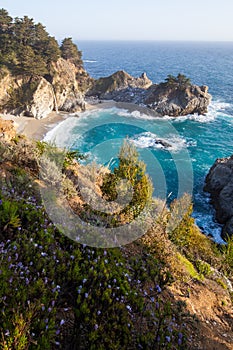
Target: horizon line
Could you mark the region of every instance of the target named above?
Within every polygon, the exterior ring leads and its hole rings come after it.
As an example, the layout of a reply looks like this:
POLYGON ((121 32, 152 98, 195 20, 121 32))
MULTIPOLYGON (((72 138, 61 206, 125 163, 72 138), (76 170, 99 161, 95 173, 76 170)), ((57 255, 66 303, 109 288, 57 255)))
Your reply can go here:
MULTIPOLYGON (((88 41, 92 42, 96 41, 113 42, 171 42, 190 43, 233 43, 233 40, 205 40, 189 39, 191 40, 185 39, 187 40, 179 39, 175 40, 171 39, 84 39, 72 38, 72 40, 77 41, 88 41)), ((63 39, 58 39, 61 40, 63 39)))

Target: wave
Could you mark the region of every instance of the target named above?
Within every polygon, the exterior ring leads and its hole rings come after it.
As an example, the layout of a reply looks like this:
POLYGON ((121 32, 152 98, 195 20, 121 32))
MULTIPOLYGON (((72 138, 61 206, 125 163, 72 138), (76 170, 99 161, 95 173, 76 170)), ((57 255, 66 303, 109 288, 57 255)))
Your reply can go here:
POLYGON ((192 114, 184 116, 173 117, 169 116, 165 116, 162 118, 169 120, 173 122, 182 122, 186 120, 190 120, 195 121, 201 123, 208 123, 215 120, 218 116, 226 116, 233 117, 228 111, 232 109, 233 109, 233 104, 224 102, 219 100, 215 100, 217 101, 211 101, 211 102, 208 108, 208 112, 204 115, 192 114))
POLYGON ((53 129, 48 132, 47 133, 43 139, 43 141, 48 142, 55 144, 60 147, 69 147, 72 145, 73 141, 71 135, 72 137, 72 130, 77 122, 77 117, 71 116, 69 116, 69 117, 56 125, 53 129))
POLYGON ((94 60, 87 59, 82 61, 85 63, 95 63, 98 61, 94 60))
POLYGON ((119 116, 126 117, 132 117, 136 119, 152 120, 157 119, 157 118, 151 115, 146 114, 141 112, 142 111, 137 110, 133 111, 129 111, 125 109, 122 109, 115 107, 116 108, 112 108, 113 112, 118 114, 119 116))
POLYGON ((136 147, 143 148, 161 149, 170 151, 174 152, 178 152, 188 147, 189 146, 196 146, 196 141, 192 140, 187 141, 183 138, 177 135, 171 134, 167 135, 166 138, 162 138, 157 136, 156 134, 149 132, 144 132, 130 139, 130 140, 136 147))

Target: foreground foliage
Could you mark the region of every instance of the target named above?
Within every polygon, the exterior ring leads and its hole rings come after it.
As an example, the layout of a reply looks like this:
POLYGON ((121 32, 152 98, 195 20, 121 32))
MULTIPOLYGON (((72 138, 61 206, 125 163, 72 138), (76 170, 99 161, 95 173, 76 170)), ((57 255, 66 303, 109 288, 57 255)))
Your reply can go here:
MULTIPOLYGON (((155 221, 153 227, 141 240, 124 247, 105 250, 78 244, 62 235, 48 218, 40 198, 38 172, 38 160, 46 148, 53 154, 52 147, 42 143, 32 144, 19 136, 10 143, 0 143, 1 186, 0 195, 0 247, 1 255, 0 284, 0 302, 1 312, 0 346, 5 350, 16 349, 184 349, 188 349, 186 326, 186 319, 191 320, 182 303, 165 297, 166 288, 175 280, 202 279, 210 274, 213 268, 217 268, 227 273, 230 278, 232 271, 232 242, 225 248, 220 249, 198 231, 191 217, 191 206, 175 228, 168 230, 170 217, 182 204, 182 200, 173 204, 170 211, 166 208, 155 221)), ((143 167, 138 167, 137 155, 133 152, 135 159, 130 163, 126 163, 124 156, 119 166, 115 171, 114 176, 128 177, 137 188, 135 200, 140 205, 140 192, 142 187, 142 207, 148 199, 150 192, 150 184, 148 179, 144 177, 143 167), (143 186, 137 186, 143 180, 143 186)), ((69 152, 63 167, 64 175, 68 172, 76 154, 69 152)), ((114 196, 115 187, 110 182, 104 182, 104 196, 114 196)))

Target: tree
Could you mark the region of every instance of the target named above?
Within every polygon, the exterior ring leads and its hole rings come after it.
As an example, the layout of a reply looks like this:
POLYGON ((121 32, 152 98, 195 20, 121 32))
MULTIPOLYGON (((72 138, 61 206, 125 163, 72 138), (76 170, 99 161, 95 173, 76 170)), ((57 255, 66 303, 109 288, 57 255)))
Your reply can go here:
POLYGON ((176 77, 172 75, 168 75, 166 79, 165 79, 167 87, 168 86, 176 87, 185 88, 191 85, 191 82, 189 78, 188 78, 184 75, 180 73, 176 77))
POLYGON ((79 52, 77 45, 74 44, 72 40, 72 38, 65 38, 62 42, 61 48, 60 46, 62 56, 64 59, 68 59, 77 66, 83 65, 82 64, 82 58, 81 60, 82 54, 80 50, 79 52))
POLYGON ((106 199, 110 201, 116 200, 118 193, 118 186, 120 180, 127 180, 130 184, 133 190, 132 197, 129 202, 120 213, 122 219, 131 220, 138 216, 142 211, 145 207, 151 201, 153 189, 152 188, 152 184, 149 178, 146 174, 146 168, 145 163, 139 160, 139 156, 137 150, 132 144, 127 141, 125 141, 119 153, 119 166, 113 170, 114 172, 106 175, 103 181, 103 184, 101 188, 106 199))
POLYGON ((40 55, 36 55, 33 50, 30 46, 22 46, 19 53, 20 60, 16 68, 18 74, 22 74, 31 76, 40 75, 42 76, 48 73, 47 69, 46 64, 42 57, 40 55))
POLYGON ((43 59, 48 63, 55 61, 55 63, 60 56, 61 54, 59 47, 59 46, 55 38, 50 36, 49 35, 45 29, 45 27, 40 23, 39 23, 35 25, 35 43, 33 44, 33 48, 37 54, 42 55, 43 59))
POLYGON ((0 46, 1 50, 0 57, 9 54, 13 47, 12 36, 12 19, 9 15, 7 11, 4 9, 0 9, 0 46))
POLYGON ((33 45, 34 44, 36 35, 35 30, 35 25, 33 21, 33 20, 26 16, 23 17, 25 18, 17 18, 15 19, 14 28, 14 34, 17 39, 17 41, 20 45, 29 46, 33 45))

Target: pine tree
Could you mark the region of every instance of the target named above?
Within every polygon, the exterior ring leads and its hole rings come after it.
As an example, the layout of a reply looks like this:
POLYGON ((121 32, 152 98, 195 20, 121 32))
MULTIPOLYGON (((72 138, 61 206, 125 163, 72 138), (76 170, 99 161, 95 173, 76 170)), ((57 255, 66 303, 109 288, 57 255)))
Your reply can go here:
POLYGON ((64 59, 68 59, 77 66, 83 65, 82 64, 82 58, 81 60, 82 54, 80 50, 79 52, 77 45, 74 44, 72 40, 72 38, 65 38, 62 42, 61 48, 60 46, 62 56, 64 59))
POLYGON ((30 46, 22 46, 19 53, 20 60, 16 68, 16 73, 31 76, 39 75, 42 76, 48 73, 47 69, 46 64, 42 57, 40 55, 36 55, 33 50, 30 46))
MULTIPOLYGON (((0 9, 0 49, 1 47, 0 53, 0 57, 2 58, 10 53, 11 52, 13 48, 12 36, 12 19, 9 15, 7 11, 4 9, 0 9)), ((7 61, 7 58, 5 57, 5 61, 7 61)))

